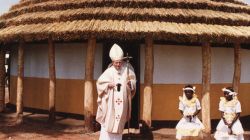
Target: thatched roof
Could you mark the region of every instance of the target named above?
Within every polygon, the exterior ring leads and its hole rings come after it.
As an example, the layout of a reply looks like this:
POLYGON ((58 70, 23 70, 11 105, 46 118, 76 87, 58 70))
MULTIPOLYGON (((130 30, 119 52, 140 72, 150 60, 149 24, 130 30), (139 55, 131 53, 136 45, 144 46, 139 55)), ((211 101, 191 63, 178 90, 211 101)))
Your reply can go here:
POLYGON ((69 41, 86 39, 93 35, 100 39, 142 39, 149 34, 156 40, 178 41, 185 42, 235 42, 250 43, 250 7, 239 0, 22 0, 17 4, 12 7, 9 12, 0 17, 0 42, 6 43, 9 42, 15 42, 21 39, 31 42, 34 41, 46 40, 50 36, 55 40, 69 41))

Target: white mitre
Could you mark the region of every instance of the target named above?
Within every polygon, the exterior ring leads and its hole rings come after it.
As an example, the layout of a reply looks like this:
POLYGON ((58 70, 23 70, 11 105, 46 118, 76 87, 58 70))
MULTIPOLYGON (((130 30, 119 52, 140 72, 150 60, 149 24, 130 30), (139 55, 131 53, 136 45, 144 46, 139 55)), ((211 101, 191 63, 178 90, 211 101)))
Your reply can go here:
POLYGON ((123 51, 119 45, 115 44, 111 47, 109 54, 110 57, 112 61, 121 60, 123 59, 123 54, 124 56, 123 51))

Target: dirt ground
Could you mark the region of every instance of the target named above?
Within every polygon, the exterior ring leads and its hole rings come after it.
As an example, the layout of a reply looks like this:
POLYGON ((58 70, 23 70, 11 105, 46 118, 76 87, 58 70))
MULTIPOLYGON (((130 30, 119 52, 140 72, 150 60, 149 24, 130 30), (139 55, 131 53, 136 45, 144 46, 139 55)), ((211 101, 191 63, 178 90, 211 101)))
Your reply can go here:
MULTIPOLYGON (((99 140, 99 131, 94 133, 88 133, 84 128, 84 121, 73 118, 68 118, 60 116, 57 116, 55 124, 50 124, 47 122, 48 118, 48 114, 37 114, 28 112, 24 112, 24 120, 23 124, 19 125, 15 125, 15 112, 7 108, 5 112, 0 113, 0 140, 99 140)), ((123 140, 175 140, 175 129, 163 128, 161 129, 157 129, 151 132, 144 136, 139 134, 139 130, 135 129, 135 130, 131 129, 132 134, 128 138, 128 134, 124 133, 123 140)), ((250 140, 250 132, 246 131, 245 139, 250 140)))
MULTIPOLYGON (((47 122, 48 118, 48 114, 41 114, 26 112, 25 111, 23 117, 24 119, 22 125, 16 125, 15 116, 15 111, 7 108, 5 112, 0 113, 0 140, 56 140, 99 140, 99 131, 95 132, 89 133, 84 129, 84 120, 79 120, 75 118, 68 118, 60 116, 56 116, 56 121, 54 124, 50 124, 47 122)), ((164 138, 160 136, 155 136, 151 135, 143 136, 139 134, 137 130, 129 130, 135 134, 131 134, 129 138, 125 131, 123 136, 123 140, 150 140, 154 139, 156 140, 165 139, 169 139, 166 137, 164 138)))
MULTIPOLYGON (((5 111, 1 113, 0 114, 0 140, 55 140, 98 140, 99 134, 97 133, 87 133, 84 129, 84 121, 70 118, 60 117, 56 116, 56 122, 52 125, 47 122, 48 118, 48 114, 38 114, 26 112, 24 112, 24 121, 22 125, 16 125, 15 122, 15 112, 13 109, 6 107, 5 111)), ((5 91, 5 99, 6 105, 9 101, 9 95, 8 88, 6 88, 5 91)))
MULTIPOLYGON (((15 111, 7 108, 5 112, 0 113, 0 140, 49 140, 99 140, 99 131, 92 133, 88 133, 84 128, 84 120, 79 120, 75 118, 68 118, 60 116, 56 116, 56 121, 54 124, 50 124, 47 122, 48 118, 48 114, 39 114, 35 113, 25 112, 23 116, 24 118, 23 124, 19 125, 16 125, 15 120, 15 111)), ((173 135, 162 136, 158 134, 149 133, 145 135, 140 135, 138 129, 130 129, 131 135, 126 134, 127 130, 126 128, 123 135, 123 140, 164 140, 169 140, 174 139, 173 135)), ((169 130, 163 130, 163 133, 168 133, 174 134, 174 129, 169 130)), ((162 133, 161 131, 158 133, 162 133)))
POLYGON ((98 133, 88 133, 85 131, 83 126, 84 122, 83 120, 70 119, 61 117, 57 117, 56 122, 52 125, 47 123, 47 120, 48 116, 43 114, 24 113, 24 120, 23 124, 19 125, 15 125, 15 113, 11 111, 6 111, 5 113, 1 113, 0 116, 0 139, 15 140, 29 140, 33 139, 38 140, 44 140, 48 139, 55 140, 74 140, 97 140, 98 138, 98 133))

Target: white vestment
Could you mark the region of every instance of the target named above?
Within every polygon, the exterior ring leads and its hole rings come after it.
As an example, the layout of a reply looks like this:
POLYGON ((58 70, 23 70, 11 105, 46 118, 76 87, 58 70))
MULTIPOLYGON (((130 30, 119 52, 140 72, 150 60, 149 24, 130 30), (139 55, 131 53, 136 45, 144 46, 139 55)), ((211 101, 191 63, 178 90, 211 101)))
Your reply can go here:
POLYGON ((116 67, 112 66, 105 70, 105 72, 101 75, 97 81, 97 87, 98 97, 97 102, 98 106, 97 110, 96 119, 101 125, 102 127, 100 139, 109 135, 111 136, 120 135, 121 137, 125 124, 130 117, 131 109, 131 99, 133 96, 135 92, 136 83, 136 79, 135 74, 131 65, 129 65, 129 73, 127 70, 127 65, 128 64, 124 63, 119 71, 114 68, 116 67), (114 86, 116 87, 112 89, 107 88, 109 83, 121 84, 120 89, 120 91, 118 91, 118 86, 114 86), (128 79, 129 78, 132 84, 133 90, 134 91, 132 94, 130 89, 127 85, 128 79))

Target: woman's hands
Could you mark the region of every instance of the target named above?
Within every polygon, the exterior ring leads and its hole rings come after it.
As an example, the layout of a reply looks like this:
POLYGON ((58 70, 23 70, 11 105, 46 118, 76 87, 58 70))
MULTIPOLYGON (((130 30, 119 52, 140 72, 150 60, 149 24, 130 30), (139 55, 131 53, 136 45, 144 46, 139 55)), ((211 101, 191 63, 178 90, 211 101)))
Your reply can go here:
POLYGON ((228 126, 229 132, 228 131, 229 135, 232 135, 233 134, 232 127, 233 124, 231 123, 226 126, 228 126))
POLYGON ((228 123, 224 117, 222 117, 224 124, 227 125, 228 129, 228 134, 231 135, 233 134, 232 127, 233 123, 228 123))

